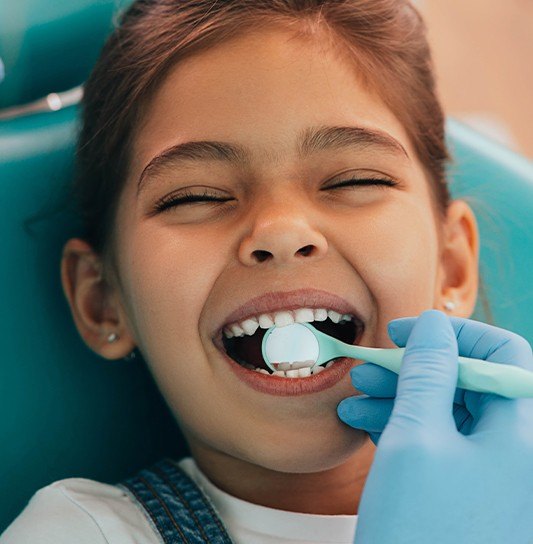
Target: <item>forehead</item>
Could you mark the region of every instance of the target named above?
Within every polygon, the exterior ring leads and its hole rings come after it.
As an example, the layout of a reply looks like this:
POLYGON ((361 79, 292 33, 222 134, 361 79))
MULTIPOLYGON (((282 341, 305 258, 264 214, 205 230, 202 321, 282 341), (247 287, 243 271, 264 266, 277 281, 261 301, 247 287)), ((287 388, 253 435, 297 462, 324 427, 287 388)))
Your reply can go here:
POLYGON ((342 58, 323 41, 297 38, 290 32, 280 29, 269 29, 240 36, 182 61, 172 67, 150 101, 135 137, 132 170, 138 176, 148 161, 166 148, 186 141, 211 140, 236 142, 247 149, 253 162, 272 165, 297 152, 297 141, 307 128, 321 126, 352 126, 365 127, 383 132, 400 142, 410 156, 414 155, 403 126, 377 95, 364 87, 354 64, 342 58))

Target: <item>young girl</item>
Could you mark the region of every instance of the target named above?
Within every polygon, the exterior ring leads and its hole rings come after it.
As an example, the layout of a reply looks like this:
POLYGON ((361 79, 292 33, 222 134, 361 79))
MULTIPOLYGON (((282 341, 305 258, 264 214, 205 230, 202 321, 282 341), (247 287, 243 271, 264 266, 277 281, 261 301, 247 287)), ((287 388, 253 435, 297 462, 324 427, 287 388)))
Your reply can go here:
MULTIPOLYGON (((61 480, 41 489, 1 539, 1 543, 80 543, 235 542, 239 543, 352 542, 360 514, 357 542, 428 542, 443 534, 439 519, 454 527, 464 511, 452 501, 440 512, 441 498, 450 499, 448 466, 437 457, 439 448, 414 448, 418 461, 402 464, 391 445, 415 434, 410 428, 390 424, 398 415, 411 422, 406 402, 425 392, 418 415, 436 416, 428 403, 447 394, 450 415, 457 374, 411 389, 399 380, 396 412, 390 413, 396 391, 389 372, 354 359, 340 358, 321 371, 271 375, 257 350, 263 333, 274 324, 305 320, 349 343, 375 347, 407 346, 415 372, 446 353, 439 376, 456 367, 459 331, 469 331, 478 288, 478 235, 474 213, 463 200, 450 200, 444 172, 447 159, 442 111, 437 100, 423 22, 407 0, 203 0, 137 0, 126 13, 108 41, 85 88, 76 195, 86 222, 86 238, 67 241, 61 267, 64 290, 81 337, 96 353, 112 361, 139 350, 186 438, 193 457, 164 461, 115 486, 80 478, 61 480), (400 523, 391 498, 421 512, 422 521, 400 523), (445 477, 427 490, 407 468, 411 465, 445 477), (354 389, 353 366, 370 369, 373 379, 359 377, 360 390, 354 389), (397 321, 404 329, 386 330, 392 319, 421 316, 397 321), (423 512, 433 494, 439 500, 423 512), (394 479, 409 474, 409 483, 394 479)), ((474 353, 477 338, 492 338, 483 355, 513 333, 479 323, 468 349, 474 353)), ((456 489, 478 508, 485 494, 463 476, 463 483, 474 495, 456 489)), ((455 395, 465 423, 469 399, 455 395)), ((522 338, 519 365, 531 364, 522 338)), ((459 460, 479 457, 477 450, 460 453, 459 460)), ((508 503, 504 484, 496 494, 508 503)), ((521 420, 516 409, 506 422, 521 420)), ((478 517, 475 528, 485 527, 485 518, 478 517)), ((432 432, 445 427, 428 422, 432 432)))

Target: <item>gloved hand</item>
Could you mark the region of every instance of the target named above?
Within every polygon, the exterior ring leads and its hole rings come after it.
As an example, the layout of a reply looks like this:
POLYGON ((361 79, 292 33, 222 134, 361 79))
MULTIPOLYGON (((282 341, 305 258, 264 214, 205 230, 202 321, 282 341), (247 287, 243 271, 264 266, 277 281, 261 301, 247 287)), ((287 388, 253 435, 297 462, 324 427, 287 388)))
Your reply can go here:
MULTIPOLYGON (((533 544, 533 399, 509 399, 496 395, 456 389, 458 370, 457 354, 533 370, 533 357, 530 345, 525 339, 509 331, 468 319, 449 317, 439 310, 428 310, 416 318, 402 318, 389 322, 389 336, 400 347, 406 347, 397 384, 397 392, 389 418, 383 399, 349 397, 338 405, 337 412, 342 421, 355 428, 371 428, 379 444, 361 498, 355 544, 533 544), (455 399, 458 408, 452 412, 455 399)), ((359 371, 353 370, 356 387, 366 392, 381 391, 375 383, 361 387, 359 371)), ((381 392, 391 393, 391 375, 381 373, 386 377, 381 392)))
MULTIPOLYGON (((368 362, 350 369, 352 384, 363 394, 349 398, 339 404, 343 404, 342 412, 338 411, 341 419, 346 418, 345 422, 354 427, 367 431, 376 446, 391 414, 397 389, 398 375, 376 364, 368 362)), ((465 389, 456 388, 453 405, 453 415, 458 429, 464 434, 469 434, 473 419, 465 404, 464 397, 465 389)), ((388 332, 390 337, 398 347, 405 347, 410 333, 417 319, 416 317, 409 317, 392 320, 389 324, 388 332)), ((471 324, 468 329, 476 337, 490 325, 453 316, 449 318, 455 331, 459 331, 466 320, 471 324)))

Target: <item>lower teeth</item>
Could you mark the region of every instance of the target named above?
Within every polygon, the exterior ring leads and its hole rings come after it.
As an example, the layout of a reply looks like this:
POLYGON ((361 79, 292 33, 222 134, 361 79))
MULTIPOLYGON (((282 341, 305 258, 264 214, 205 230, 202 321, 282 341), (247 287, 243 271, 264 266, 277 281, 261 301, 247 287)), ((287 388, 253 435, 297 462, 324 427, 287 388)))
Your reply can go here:
POLYGON ((242 365, 246 368, 266 375, 282 377, 287 378, 303 378, 318 374, 334 364, 334 361, 330 361, 325 367, 321 366, 316 366, 313 368, 306 367, 297 369, 287 370, 278 370, 272 373, 262 368, 257 368, 250 364, 246 364, 242 365))

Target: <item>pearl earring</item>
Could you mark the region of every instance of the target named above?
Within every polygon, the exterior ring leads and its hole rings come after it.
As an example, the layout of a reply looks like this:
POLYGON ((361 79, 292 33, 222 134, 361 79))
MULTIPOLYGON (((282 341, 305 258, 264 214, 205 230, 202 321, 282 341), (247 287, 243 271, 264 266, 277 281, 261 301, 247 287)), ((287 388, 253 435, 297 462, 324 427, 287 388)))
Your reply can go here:
MULTIPOLYGON (((114 332, 111 332, 107 337, 107 341, 111 343, 115 341, 119 338, 119 335, 114 332)), ((123 360, 128 361, 130 361, 136 358, 135 347, 134 350, 124 357, 123 356, 123 360)))
POLYGON ((453 311, 456 307, 456 303, 452 301, 446 301, 444 304, 444 308, 449 311, 453 311))

